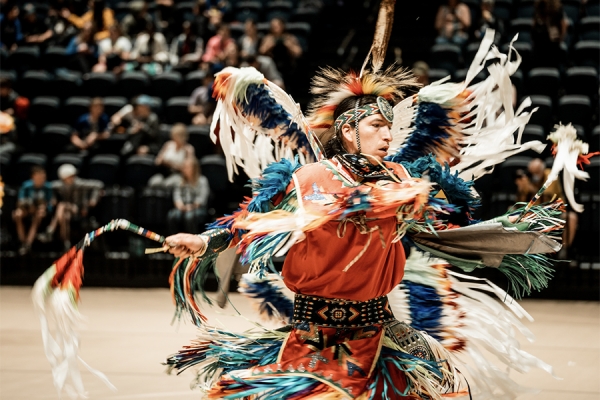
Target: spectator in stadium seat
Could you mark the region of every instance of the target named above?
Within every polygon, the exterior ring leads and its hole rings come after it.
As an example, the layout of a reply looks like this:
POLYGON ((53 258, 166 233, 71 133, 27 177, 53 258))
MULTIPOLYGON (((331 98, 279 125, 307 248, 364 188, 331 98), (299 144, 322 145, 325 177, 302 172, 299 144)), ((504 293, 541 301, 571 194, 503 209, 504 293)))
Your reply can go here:
POLYGON ((66 49, 66 53, 71 56, 70 65, 72 69, 77 70, 83 73, 89 73, 98 60, 98 47, 94 39, 93 23, 89 22, 84 25, 84 26, 80 33, 76 36, 72 38, 66 49))
POLYGON ((172 233, 183 231, 193 233, 199 233, 206 217, 206 210, 207 202, 210 192, 209 184, 207 178, 202 175, 198 161, 195 157, 186 161, 183 166, 182 173, 183 178, 181 184, 175 187, 173 194, 174 204, 175 208, 169 211, 167 219, 169 231, 172 233))
POLYGON ((0 5, 1 9, 0 16, 0 40, 2 47, 9 51, 14 51, 23 40, 23 36, 21 24, 19 18, 19 8, 16 2, 5 2, 0 5))
POLYGON ((202 57, 202 61, 208 63, 219 65, 230 66, 237 64, 238 53, 236 43, 231 37, 229 28, 226 24, 222 24, 218 29, 216 34, 208 40, 204 54, 202 57))
POLYGON ((503 21, 495 17, 493 13, 494 4, 494 0, 482 0, 481 5, 481 15, 474 27, 473 34, 476 41, 480 41, 484 37, 486 29, 493 29, 495 32, 494 44, 499 45, 504 33, 504 25, 503 21))
POLYGON ((24 182, 21 187, 18 194, 17 207, 13 213, 13 219, 16 225, 17 233, 21 246, 19 250, 19 254, 23 255, 29 252, 38 230, 44 219, 51 214, 55 204, 55 200, 52 189, 51 184, 46 181, 46 171, 40 166, 33 166, 31 174, 31 179, 24 182), (26 217, 31 217, 31 224, 26 235, 24 221, 26 217))
POLYGON ((285 25, 284 21, 278 18, 273 18, 270 22, 270 31, 262 40, 259 49, 259 54, 270 56, 275 62, 278 69, 289 75, 293 74, 296 65, 296 61, 302 56, 303 51, 296 36, 286 31, 285 25))
POLYGON ((440 6, 437 13, 435 23, 435 27, 438 32, 437 43, 453 43, 461 46, 468 40, 468 31, 471 24, 471 17, 469 7, 458 0, 447 0, 446 4, 440 6))
POLYGON ((535 9, 534 14, 534 24, 532 33, 533 49, 533 55, 532 59, 536 66, 543 67, 559 67, 565 62, 561 45, 565 39, 569 23, 561 5, 560 0, 536 0, 534 5, 535 9))
POLYGON ((121 152, 122 155, 138 154, 156 154, 159 149, 158 141, 159 123, 158 116, 151 110, 152 100, 148 95, 141 95, 135 100, 134 105, 127 105, 120 110, 111 117, 111 123, 113 126, 113 132, 129 135, 129 139, 125 144, 121 152))
POLYGON ((109 37, 98 42, 99 54, 98 64, 94 65, 94 72, 100 72, 111 71, 116 74, 120 74, 124 68, 124 62, 129 59, 129 56, 132 49, 132 43, 128 38, 122 35, 119 23, 116 23, 109 28, 109 37))
POLYGON ((45 233, 38 236, 40 240, 46 242, 51 241, 53 235, 58 225, 60 238, 63 243, 65 251, 71 247, 70 236, 71 219, 82 223, 89 218, 90 211, 98 204, 104 184, 100 181, 83 179, 77 177, 77 170, 72 164, 64 164, 59 167, 58 172, 59 180, 52 182, 52 187, 56 196, 58 201, 54 217, 47 228, 45 233))
POLYGON ((201 60, 204 47, 204 43, 201 37, 197 36, 197 30, 192 22, 188 21, 184 21, 182 25, 182 33, 172 41, 170 51, 171 64, 178 70, 185 73, 197 68, 201 60))
POLYGON ((246 57, 245 61, 241 66, 251 66, 255 68, 265 76, 265 78, 281 87, 281 88, 285 88, 283 79, 275 63, 271 57, 268 56, 256 55, 246 57))
POLYGON ((423 61, 418 61, 413 64, 412 72, 415 76, 420 84, 424 86, 429 85, 430 82, 429 77, 429 68, 428 64, 423 61))
POLYGON ((156 165, 161 169, 161 172, 152 177, 149 182, 149 186, 160 186, 173 187, 181 183, 182 178, 181 173, 185 162, 195 158, 195 151, 193 146, 188 143, 188 134, 186 125, 179 123, 172 126, 170 134, 171 139, 163 145, 155 160, 156 165))
POLYGON ((0 111, 4 112, 12 116, 15 112, 15 102, 19 96, 17 92, 12 88, 12 83, 10 79, 6 77, 2 77, 0 80, 0 111))
POLYGON ((24 17, 22 23, 22 29, 24 37, 24 42, 27 43, 40 44, 48 41, 53 35, 53 31, 47 18, 42 19, 37 16, 35 5, 28 3, 23 8, 24 17))
POLYGON ((210 69, 203 79, 203 84, 193 91, 190 97, 188 105, 188 110, 192 115, 192 125, 209 125, 212 120, 212 115, 217 105, 212 97, 212 91, 214 80, 214 69, 210 69))
POLYGON ((92 153, 98 146, 97 141, 106 140, 110 135, 108 128, 109 122, 109 117, 104 111, 104 103, 102 98, 97 97, 92 99, 89 108, 89 112, 80 116, 75 124, 71 137, 71 144, 78 150, 86 150, 92 153))
POLYGON ((255 21, 249 18, 244 25, 244 33, 238 40, 238 44, 240 51, 240 55, 242 58, 246 58, 250 56, 254 56, 258 55, 258 48, 262 38, 261 35, 259 35, 255 21))
MULTIPOLYGON (((517 170, 515 182, 517 186, 517 202, 527 202, 536 194, 546 181, 552 168, 547 168, 543 160, 536 158, 529 162, 527 171, 517 170)), ((563 233, 563 244, 565 251, 572 245, 577 230, 578 222, 578 217, 576 213, 572 211, 568 211, 562 217, 566 222, 565 229, 563 233)), ((545 190, 537 204, 551 201, 554 197, 561 198, 566 201, 560 181, 556 180, 545 190)), ((564 251, 560 258, 565 258, 564 251)))
POLYGON ((95 28, 94 40, 98 41, 109 37, 109 29, 115 22, 113 11, 105 6, 105 0, 90 0, 88 3, 88 11, 84 13, 81 17, 71 13, 69 9, 65 8, 61 11, 62 16, 79 29, 84 29, 86 24, 91 23, 95 28))
POLYGON ((136 37, 133 48, 130 55, 130 59, 135 62, 137 67, 150 75, 155 75, 163 71, 163 66, 169 63, 169 51, 167 42, 163 34, 156 31, 154 22, 150 21, 146 24, 146 29, 136 37))
POLYGON ((155 23, 154 17, 149 13, 147 1, 140 1, 136 0, 129 3, 131 12, 124 17, 121 23, 123 33, 130 38, 134 38, 146 30, 148 23, 155 23))

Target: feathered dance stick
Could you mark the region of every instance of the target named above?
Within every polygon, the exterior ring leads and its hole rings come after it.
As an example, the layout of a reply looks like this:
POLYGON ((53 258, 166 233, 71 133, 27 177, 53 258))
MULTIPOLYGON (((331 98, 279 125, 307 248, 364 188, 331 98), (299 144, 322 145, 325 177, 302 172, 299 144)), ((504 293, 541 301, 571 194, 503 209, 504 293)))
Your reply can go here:
POLYGON ((574 196, 574 184, 575 178, 586 181, 589 177, 589 174, 577 168, 578 164, 581 168, 583 164, 589 164, 589 158, 600 153, 598 152, 588 154, 589 148, 589 144, 577 139, 577 134, 575 128, 570 124, 567 125, 557 125, 555 131, 551 133, 547 138, 553 142, 552 152, 554 156, 554 162, 550 173, 545 183, 534 196, 525 207, 517 220, 517 223, 523 217, 540 198, 545 190, 557 179, 561 171, 563 171, 563 189, 566 197, 570 205, 575 212, 583 212, 583 206, 575 201, 574 196))
POLYGON ((381 69, 384 61, 392 29, 394 13, 394 8, 396 0, 382 0, 380 5, 373 42, 368 54, 361 69, 360 77, 362 77, 369 60, 371 60, 372 69, 371 73, 375 73, 381 69))
POLYGON ((117 219, 87 234, 84 239, 53 263, 35 283, 32 292, 32 298, 41 323, 43 343, 46 355, 52 367, 54 385, 60 394, 64 388, 71 397, 86 397, 78 365, 79 360, 93 374, 100 378, 111 388, 115 389, 104 374, 91 368, 78 356, 79 346, 79 329, 84 319, 78 309, 79 291, 82 284, 83 272, 83 252, 93 241, 97 237, 104 233, 118 229, 126 230, 161 243, 165 243, 165 237, 135 225, 126 220, 117 219), (52 330, 51 321, 55 322, 52 330))

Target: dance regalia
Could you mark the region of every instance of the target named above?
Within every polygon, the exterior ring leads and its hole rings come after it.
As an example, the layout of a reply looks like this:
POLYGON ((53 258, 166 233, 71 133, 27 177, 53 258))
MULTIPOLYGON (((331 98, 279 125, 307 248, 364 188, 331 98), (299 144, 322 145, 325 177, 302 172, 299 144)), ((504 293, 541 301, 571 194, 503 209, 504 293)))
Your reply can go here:
MULTIPOLYGON (((463 273, 490 266, 506 274, 515 297, 546 287, 552 268, 546 254, 558 251, 563 220, 557 219, 564 207, 561 202, 515 208, 492 221, 473 221, 470 213, 480 204, 473 182, 511 155, 527 149, 542 150, 540 142, 520 143, 520 133, 530 117, 528 112, 512 110, 509 78, 519 65, 490 45, 495 34, 488 31, 465 80, 461 85, 439 81, 406 98, 401 91, 415 82, 397 67, 381 71, 381 49, 374 46, 371 52, 373 69, 356 74, 326 69, 314 80, 312 91, 317 97, 306 119, 291 98, 254 69, 227 68, 216 76, 214 92, 218 102, 211 131, 223 147, 231 177, 241 167, 251 178, 253 193, 233 214, 217 220, 203 235, 208 245, 203 256, 176 260, 170 279, 177 316, 189 315, 200 331, 196 340, 166 360, 170 371, 197 370, 195 385, 211 399, 435 399, 468 396, 511 399, 522 389, 503 371, 482 356, 481 349, 493 352, 504 365, 523 373, 536 366, 551 373, 551 367, 521 349, 513 336, 516 328, 531 339, 531 334, 518 320, 529 316, 508 293, 490 282, 463 273), (241 292, 258 301, 262 313, 285 323, 278 329, 255 328, 240 334, 211 326, 201 311, 202 285, 222 251, 235 247, 248 271, 241 281, 241 292), (378 96, 377 102, 348 113, 346 123, 366 113, 381 113, 392 120, 393 148, 383 163, 376 163, 361 154, 327 153, 325 143, 335 139, 333 112, 342 99, 367 95, 378 96), (487 63, 490 76, 480 84, 468 85, 487 63), (286 255, 281 274, 273 266, 272 257, 286 255), (281 291, 283 284, 295 294, 292 300, 281 291), (395 104, 391 116, 382 101, 395 104), (460 355, 468 355, 475 364, 463 363, 460 355)), ((69 379, 81 391, 77 370, 75 311, 70 309, 77 298, 82 275, 81 252, 96 235, 119 226, 151 237, 149 232, 120 221, 89 235, 41 277, 33 291, 41 314, 45 345, 56 372, 55 381, 60 391, 69 379), (49 333, 47 315, 56 308, 62 348, 49 333)), ((382 10, 394 2, 384 1, 382 10)))

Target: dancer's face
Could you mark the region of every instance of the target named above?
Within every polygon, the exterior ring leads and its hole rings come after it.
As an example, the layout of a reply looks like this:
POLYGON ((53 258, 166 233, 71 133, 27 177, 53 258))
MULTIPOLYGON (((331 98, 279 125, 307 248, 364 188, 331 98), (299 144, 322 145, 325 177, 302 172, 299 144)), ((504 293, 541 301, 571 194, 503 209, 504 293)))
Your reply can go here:
MULTIPOLYGON (((363 118, 358 124, 361 148, 361 153, 370 155, 380 161, 386 156, 392 139, 391 130, 391 123, 386 120, 381 114, 376 114, 363 118)), ((348 124, 342 125, 342 133, 344 140, 344 145, 347 151, 351 153, 358 153, 358 147, 356 141, 355 127, 348 124)), ((369 160, 374 163, 373 159, 369 160)))

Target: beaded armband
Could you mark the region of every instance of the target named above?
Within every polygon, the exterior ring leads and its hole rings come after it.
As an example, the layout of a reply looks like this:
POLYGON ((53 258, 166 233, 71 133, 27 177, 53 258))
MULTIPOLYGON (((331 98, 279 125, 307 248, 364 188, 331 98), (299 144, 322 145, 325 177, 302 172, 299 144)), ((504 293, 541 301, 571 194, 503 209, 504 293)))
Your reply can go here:
POLYGON ((199 250, 198 252, 194 254, 197 257, 203 257, 208 253, 209 255, 221 252, 228 248, 230 242, 232 237, 231 231, 226 228, 216 228, 207 231, 198 236, 204 238, 206 243, 203 249, 199 250), (202 253, 200 254, 200 250, 202 253))

